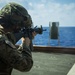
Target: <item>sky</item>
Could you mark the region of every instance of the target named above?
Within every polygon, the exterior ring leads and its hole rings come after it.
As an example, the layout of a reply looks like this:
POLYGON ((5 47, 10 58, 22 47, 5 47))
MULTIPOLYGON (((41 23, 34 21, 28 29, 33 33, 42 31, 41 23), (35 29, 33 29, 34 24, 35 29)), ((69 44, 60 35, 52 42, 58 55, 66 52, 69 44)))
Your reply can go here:
POLYGON ((0 9, 5 5, 10 2, 15 2, 19 4, 20 4, 26 8, 28 12, 31 16, 32 17, 33 25, 36 26, 37 25, 38 26, 43 25, 41 26, 48 27, 49 26, 49 22, 59 22, 59 26, 61 27, 62 26, 75 26, 75 0, 0 0, 0 9))

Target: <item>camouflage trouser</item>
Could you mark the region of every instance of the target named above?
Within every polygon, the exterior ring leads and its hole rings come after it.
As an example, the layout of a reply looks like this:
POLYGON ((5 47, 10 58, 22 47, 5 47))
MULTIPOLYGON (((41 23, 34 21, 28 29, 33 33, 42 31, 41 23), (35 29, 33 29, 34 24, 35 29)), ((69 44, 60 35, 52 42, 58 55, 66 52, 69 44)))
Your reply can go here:
POLYGON ((3 62, 0 58, 0 75, 11 75, 12 69, 13 68, 9 66, 9 68, 7 64, 3 63, 3 62))
POLYGON ((10 75, 5 73, 4 73, 0 73, 0 75, 10 75))
POLYGON ((11 75, 11 71, 10 70, 8 74, 6 71, 4 71, 0 70, 0 75, 11 75))
POLYGON ((0 75, 11 75, 10 71, 8 74, 7 69, 6 71, 3 67, 2 70, 0 67, 0 75))

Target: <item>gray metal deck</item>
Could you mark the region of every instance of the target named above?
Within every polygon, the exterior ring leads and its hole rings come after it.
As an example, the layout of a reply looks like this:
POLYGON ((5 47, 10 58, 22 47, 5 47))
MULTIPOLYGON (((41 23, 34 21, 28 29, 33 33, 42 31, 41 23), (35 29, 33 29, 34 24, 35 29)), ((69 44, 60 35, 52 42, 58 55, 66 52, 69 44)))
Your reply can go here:
POLYGON ((23 73, 24 72, 20 72, 16 70, 13 70, 13 71, 12 75, 67 75, 70 70, 74 64, 75 62, 75 55, 69 54, 55 53, 46 53, 38 52, 34 52, 32 53, 33 57, 34 63, 32 70, 31 68, 31 71, 23 73))

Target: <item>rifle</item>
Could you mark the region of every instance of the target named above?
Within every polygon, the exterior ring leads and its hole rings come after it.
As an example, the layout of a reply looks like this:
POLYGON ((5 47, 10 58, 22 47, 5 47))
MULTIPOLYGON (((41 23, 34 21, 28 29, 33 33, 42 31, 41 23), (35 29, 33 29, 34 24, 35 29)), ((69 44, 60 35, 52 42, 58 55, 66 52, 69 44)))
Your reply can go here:
POLYGON ((22 37, 29 37, 30 41, 31 41, 30 45, 30 49, 33 50, 33 49, 32 36, 32 32, 34 32, 34 31, 38 34, 42 34, 44 30, 45 32, 46 30, 47 29, 43 29, 42 24, 41 27, 37 28, 37 26, 33 28, 22 28, 19 33, 15 33, 14 35, 15 35, 17 41, 22 37))

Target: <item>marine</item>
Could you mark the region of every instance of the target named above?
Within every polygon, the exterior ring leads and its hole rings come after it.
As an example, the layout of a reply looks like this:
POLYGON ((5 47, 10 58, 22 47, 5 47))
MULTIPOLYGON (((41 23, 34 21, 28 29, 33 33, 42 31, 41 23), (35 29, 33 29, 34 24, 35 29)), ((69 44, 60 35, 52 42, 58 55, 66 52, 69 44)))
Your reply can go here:
MULTIPOLYGON (((13 69, 16 69, 22 72, 26 72, 30 71, 33 65, 33 61, 32 54, 30 47, 30 39, 27 37, 22 36, 21 38, 22 42, 20 45, 16 45, 17 40, 18 41, 16 37, 13 35, 18 32, 19 32, 19 30, 23 27, 28 27, 28 28, 32 26, 32 21, 31 17, 26 9, 22 6, 16 3, 9 3, 5 5, 0 11, 0 75, 11 75, 13 69)), ((33 38, 36 34, 37 33, 33 32, 34 36, 33 34, 33 38)))

